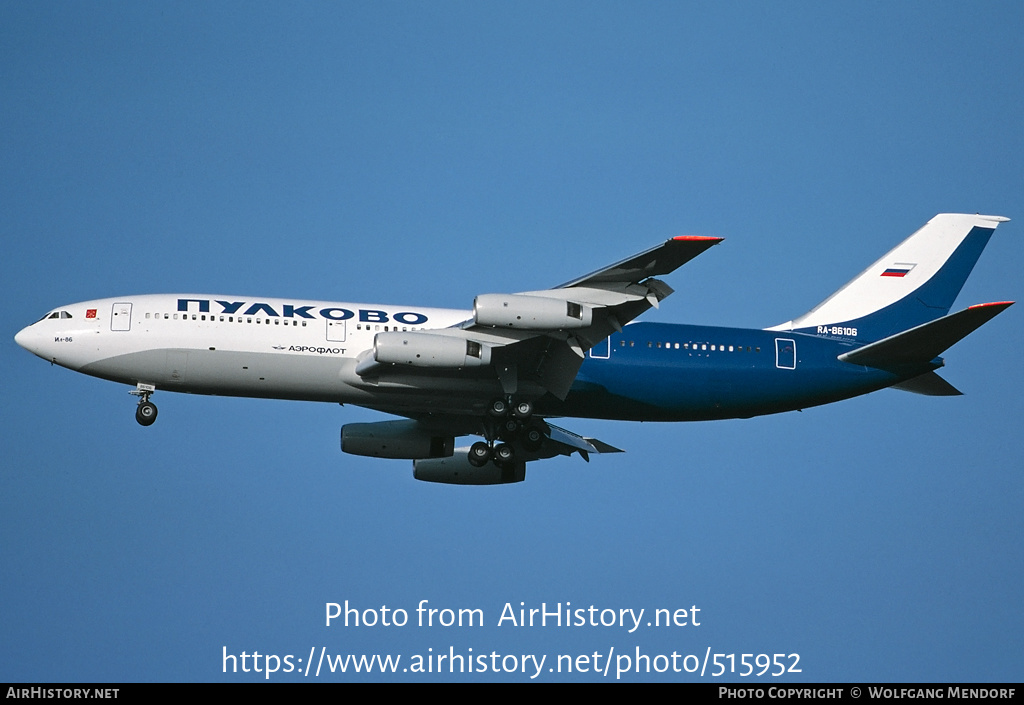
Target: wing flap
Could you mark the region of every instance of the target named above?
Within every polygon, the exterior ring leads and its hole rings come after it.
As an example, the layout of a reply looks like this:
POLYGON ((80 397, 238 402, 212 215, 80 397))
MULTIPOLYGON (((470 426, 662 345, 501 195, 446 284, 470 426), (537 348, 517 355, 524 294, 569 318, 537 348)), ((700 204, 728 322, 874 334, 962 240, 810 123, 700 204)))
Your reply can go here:
POLYGON ((583 459, 589 462, 589 454, 594 453, 620 453, 624 451, 594 438, 584 437, 549 423, 548 424, 547 438, 541 452, 534 458, 528 459, 537 459, 559 455, 571 455, 575 452, 580 454, 583 459))
POLYGON ((550 430, 549 438, 553 442, 571 449, 574 451, 582 451, 588 453, 620 453, 624 451, 601 441, 591 438, 584 437, 549 423, 548 425, 550 430))

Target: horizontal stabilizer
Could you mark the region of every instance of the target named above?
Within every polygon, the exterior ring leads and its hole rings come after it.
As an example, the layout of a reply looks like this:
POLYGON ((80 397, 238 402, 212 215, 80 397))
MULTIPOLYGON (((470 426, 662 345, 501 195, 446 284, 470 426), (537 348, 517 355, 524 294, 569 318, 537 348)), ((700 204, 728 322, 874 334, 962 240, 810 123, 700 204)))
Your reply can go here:
POLYGON ((946 380, 939 376, 936 372, 932 371, 897 384, 892 386, 891 388, 927 396, 957 396, 963 393, 954 387, 946 380))
POLYGON ((891 336, 839 356, 841 361, 882 369, 895 369, 910 364, 923 363, 934 359, 947 349, 1010 306, 1014 302, 999 302, 997 303, 979 304, 891 336))

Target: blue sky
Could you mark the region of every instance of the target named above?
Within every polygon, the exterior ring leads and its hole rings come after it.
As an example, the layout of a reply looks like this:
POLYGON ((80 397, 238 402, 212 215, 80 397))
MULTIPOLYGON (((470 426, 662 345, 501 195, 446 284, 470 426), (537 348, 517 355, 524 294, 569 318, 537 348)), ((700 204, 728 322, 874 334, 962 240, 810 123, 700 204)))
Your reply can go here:
MULTIPOLYGON (((572 420, 564 425, 628 450, 622 455, 531 464, 525 484, 485 489, 415 483, 409 463, 344 456, 337 447, 340 424, 384 416, 337 405, 159 395, 160 421, 139 428, 127 388, 51 367, 14 345, 14 332, 61 303, 137 293, 191 291, 468 308, 478 293, 522 291, 554 285, 680 234, 716 234, 726 241, 667 278, 677 293, 644 320, 764 327, 805 312, 938 212, 984 212, 1014 218, 997 230, 957 305, 1021 298, 1024 207, 1023 12, 1019 3, 519 3, 108 3, 0 4, 0 178, 5 389, 0 404, 6 458, 0 480, 0 681, 259 681, 263 674, 223 674, 222 651, 307 656, 313 646, 338 654, 589 654, 799 653, 801 673, 741 681, 1020 681, 1023 648, 1022 580, 1021 311, 1014 307, 949 351, 944 375, 966 396, 940 400, 891 391, 799 413, 739 421, 668 425, 572 420), (521 603, 610 609, 701 608, 699 628, 497 627, 502 607, 521 603), (366 608, 481 608, 487 624, 474 628, 324 626, 325 602, 345 602, 366 608)), ((614 675, 542 673, 540 680, 615 680, 614 675)), ((696 674, 632 674, 627 680, 700 680, 696 674)), ((530 680, 505 673, 462 675, 463 680, 530 680)), ((280 672, 273 681, 314 680, 280 672)))

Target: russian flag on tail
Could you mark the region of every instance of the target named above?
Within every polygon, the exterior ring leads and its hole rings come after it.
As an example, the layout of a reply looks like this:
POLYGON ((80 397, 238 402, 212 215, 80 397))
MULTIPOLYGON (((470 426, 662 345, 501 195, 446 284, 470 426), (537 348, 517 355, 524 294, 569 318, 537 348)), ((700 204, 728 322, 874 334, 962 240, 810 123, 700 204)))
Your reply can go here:
POLYGON ((914 268, 915 264, 903 263, 897 263, 892 266, 887 268, 882 272, 881 276, 886 277, 904 277, 914 268))

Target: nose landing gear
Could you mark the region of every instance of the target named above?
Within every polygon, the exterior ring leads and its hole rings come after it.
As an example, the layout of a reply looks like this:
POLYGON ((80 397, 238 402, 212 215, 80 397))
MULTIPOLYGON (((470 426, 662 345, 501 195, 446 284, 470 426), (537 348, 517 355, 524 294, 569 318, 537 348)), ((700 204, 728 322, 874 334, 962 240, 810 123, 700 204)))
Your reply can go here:
POLYGON ((136 389, 129 394, 140 397, 136 412, 136 421, 143 426, 150 426, 155 422, 158 412, 156 405, 149 401, 150 396, 155 390, 155 386, 142 383, 138 383, 136 389))
POLYGON ((136 419, 139 424, 143 426, 148 426, 153 424, 156 419, 158 411, 156 405, 147 401, 140 401, 136 411, 136 419))

